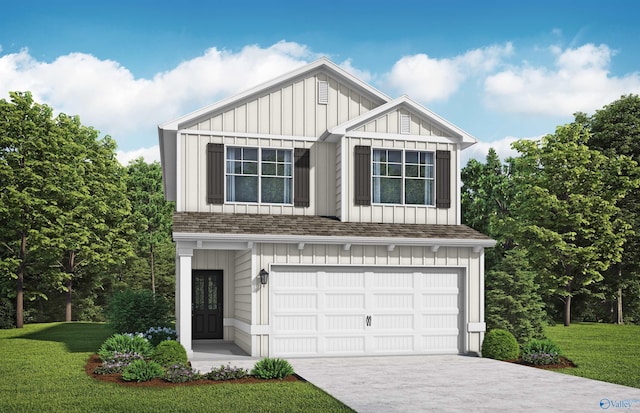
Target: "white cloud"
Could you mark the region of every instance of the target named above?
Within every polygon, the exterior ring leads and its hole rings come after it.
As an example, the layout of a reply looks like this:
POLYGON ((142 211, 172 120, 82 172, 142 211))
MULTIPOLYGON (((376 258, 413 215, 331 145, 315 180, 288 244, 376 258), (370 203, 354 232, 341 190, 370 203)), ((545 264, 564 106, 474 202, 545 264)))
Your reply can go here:
POLYGON ((57 111, 80 116, 83 124, 92 126, 117 140, 119 146, 140 147, 156 141, 155 133, 157 124, 170 120, 224 97, 264 82, 303 65, 317 58, 305 45, 283 41, 266 48, 250 45, 236 52, 210 48, 200 56, 180 64, 172 70, 158 74, 151 79, 137 78, 128 69, 117 62, 109 60, 101 60, 89 54, 73 53, 59 57, 50 63, 34 59, 26 48, 18 53, 0 55, 0 98, 8 98, 8 91, 31 91, 37 102, 47 104, 57 111))
POLYGON ((121 165, 125 166, 129 164, 129 162, 141 157, 144 158, 145 162, 150 163, 156 161, 160 162, 160 152, 159 145, 156 145, 148 148, 144 148, 136 149, 131 151, 127 151, 117 150, 116 155, 117 159, 121 165))
POLYGON ((503 46, 492 46, 484 48, 471 50, 461 55, 451 58, 436 59, 424 54, 418 54, 401 58, 384 77, 386 85, 402 94, 408 94, 419 101, 428 102, 446 99, 456 92, 464 81, 470 77, 484 74, 493 70, 501 63, 503 58, 513 53, 513 47, 511 43, 507 43, 503 46))
POLYGON ((470 159, 475 159, 483 163, 485 163, 488 152, 490 148, 494 149, 503 163, 508 157, 515 157, 519 156, 519 153, 511 147, 512 143, 521 139, 539 140, 542 136, 518 138, 510 135, 499 140, 488 142, 479 141, 479 142, 461 152, 461 167, 465 167, 470 159))
POLYGON ((616 54, 605 45, 596 46, 592 44, 587 44, 574 49, 568 48, 563 50, 557 47, 552 47, 548 49, 555 58, 555 67, 533 66, 526 63, 519 67, 514 67, 488 76, 485 82, 485 102, 492 108, 508 112, 562 116, 570 115, 578 111, 590 113, 615 100, 624 94, 640 93, 640 73, 636 72, 617 77, 610 74, 611 57, 616 54))

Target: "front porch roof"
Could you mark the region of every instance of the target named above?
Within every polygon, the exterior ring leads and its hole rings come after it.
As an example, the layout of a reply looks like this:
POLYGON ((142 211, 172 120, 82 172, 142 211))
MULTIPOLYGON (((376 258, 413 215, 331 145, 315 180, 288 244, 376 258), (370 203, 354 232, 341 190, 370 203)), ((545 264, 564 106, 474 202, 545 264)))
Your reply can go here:
POLYGON ((175 241, 211 240, 224 241, 289 243, 311 243, 377 245, 414 245, 476 247, 493 247, 496 243, 491 238, 464 225, 391 224, 387 223, 343 222, 333 217, 290 215, 241 214, 187 212, 176 212, 173 218, 173 232, 175 241))

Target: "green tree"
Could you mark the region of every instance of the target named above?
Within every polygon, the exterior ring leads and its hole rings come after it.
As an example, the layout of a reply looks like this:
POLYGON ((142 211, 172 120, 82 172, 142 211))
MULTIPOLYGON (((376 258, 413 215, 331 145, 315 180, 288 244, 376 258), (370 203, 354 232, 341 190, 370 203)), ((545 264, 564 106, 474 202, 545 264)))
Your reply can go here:
POLYGON ((90 277, 98 277, 112 269, 113 265, 125 262, 134 253, 129 242, 131 227, 128 217, 130 213, 130 204, 127 198, 123 167, 117 161, 115 155, 115 143, 109 136, 98 140, 98 131, 82 125, 78 117, 71 117, 61 114, 56 119, 61 134, 67 134, 65 151, 68 155, 64 163, 58 166, 57 178, 59 187, 65 188, 64 195, 58 202, 63 211, 57 219, 60 228, 55 247, 58 257, 58 268, 63 274, 64 285, 59 287, 66 293, 65 320, 72 321, 72 301, 74 284, 83 279, 87 283, 96 285, 90 277))
MULTIPOLYGON (((589 119, 584 120, 591 126, 592 136, 588 144, 593 148, 602 151, 608 156, 613 157, 623 155, 630 157, 640 164, 640 97, 636 95, 626 95, 599 110, 589 119)), ((640 227, 640 191, 630 191, 619 203, 621 219, 627 222, 633 230, 627 236, 621 262, 607 271, 603 291, 609 302, 616 302, 613 321, 623 324, 623 295, 629 296, 631 306, 638 306, 640 299, 636 293, 640 288, 640 231, 636 230, 640 227)), ((640 167, 631 172, 637 176, 640 172, 640 167)))
POLYGON ((162 171, 159 162, 146 163, 141 157, 130 163, 127 168, 127 193, 132 205, 133 213, 133 218, 139 230, 136 235, 135 243, 138 257, 146 257, 146 265, 137 266, 144 268, 143 273, 148 273, 153 293, 155 295, 159 266, 161 270, 159 273, 165 292, 168 286, 169 291, 173 292, 173 280, 175 272, 175 261, 171 230, 172 224, 173 204, 164 199, 162 184, 162 171))
MULTIPOLYGON (((60 215, 61 211, 55 201, 61 197, 60 189, 48 177, 57 170, 59 155, 64 144, 57 132, 56 126, 52 119, 52 112, 49 107, 35 103, 30 93, 11 92, 10 101, 0 100, 0 181, 2 185, 0 189, 0 245, 2 249, 0 268, 2 275, 15 280, 16 314, 16 327, 22 328, 24 320, 25 285, 31 276, 37 276, 36 266, 46 267, 43 254, 36 260, 37 253, 51 245, 51 236, 55 231, 55 217, 60 215)), ((27 298, 32 298, 41 292, 33 289, 36 284, 30 283, 31 290, 27 290, 27 298)))
POLYGON ((612 264, 620 260, 628 225, 619 219, 617 202, 622 199, 630 188, 637 187, 637 181, 622 172, 633 167, 634 162, 626 157, 610 158, 588 146, 590 135, 583 122, 579 119, 574 123, 558 127, 555 134, 545 136, 539 141, 521 140, 512 145, 523 155, 516 159, 519 178, 519 192, 514 201, 514 214, 516 218, 514 229, 514 239, 527 249, 530 262, 538 272, 541 286, 551 295, 560 299, 564 304, 564 325, 571 325, 571 298, 579 294, 589 295, 594 293, 593 285, 602 280, 604 271, 612 264))
POLYGON ((499 329, 509 330, 522 346, 533 338, 544 338, 543 326, 546 315, 544 309, 544 304, 538 291, 539 287, 535 282, 536 273, 532 271, 527 258, 527 251, 517 248, 506 252, 503 260, 493 269, 487 271, 485 276, 486 306, 485 317, 488 330, 499 329))
POLYGON ((501 260, 505 252, 513 247, 513 241, 504 229, 505 223, 509 221, 511 216, 511 205, 515 193, 514 182, 512 178, 512 161, 508 160, 508 164, 503 164, 494 149, 490 147, 484 164, 474 159, 470 159, 467 165, 462 169, 461 174, 463 185, 461 190, 462 216, 463 223, 493 238, 498 241, 497 245, 486 252, 486 269, 494 268, 501 260))

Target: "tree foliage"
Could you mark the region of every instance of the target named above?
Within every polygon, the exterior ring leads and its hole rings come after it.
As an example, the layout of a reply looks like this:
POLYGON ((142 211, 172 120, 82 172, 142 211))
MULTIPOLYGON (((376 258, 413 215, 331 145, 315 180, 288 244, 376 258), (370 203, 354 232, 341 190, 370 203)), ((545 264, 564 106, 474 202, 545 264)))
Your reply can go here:
MULTIPOLYGON (((622 255, 621 262, 607 271, 602 291, 607 303, 612 303, 608 306, 613 308, 613 303, 617 304, 616 311, 611 311, 613 320, 619 323, 623 323, 623 313, 622 298, 624 294, 630 298, 628 307, 640 315, 640 300, 637 295, 640 288, 640 227, 640 191, 631 191, 619 203, 621 219, 628 223, 633 230, 627 236, 622 255)), ((611 157, 622 155, 630 157, 640 164, 640 97, 636 95, 626 95, 597 111, 591 118, 584 120, 591 126, 592 136, 588 146, 601 151, 611 157)), ((640 175, 640 167, 630 172, 635 176, 640 175)))

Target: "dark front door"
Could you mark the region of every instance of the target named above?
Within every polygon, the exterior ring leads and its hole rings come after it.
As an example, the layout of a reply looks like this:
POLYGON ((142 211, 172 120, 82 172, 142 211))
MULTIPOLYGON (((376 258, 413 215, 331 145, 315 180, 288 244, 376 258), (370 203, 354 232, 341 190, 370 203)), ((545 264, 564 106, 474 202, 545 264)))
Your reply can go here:
POLYGON ((193 270, 193 296, 192 298, 193 312, 192 318, 193 330, 192 329, 193 339, 223 339, 223 272, 219 270, 193 270))

